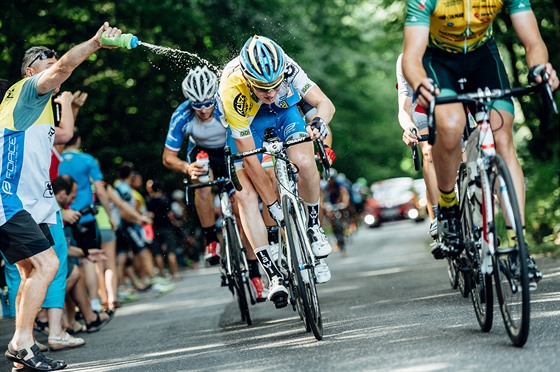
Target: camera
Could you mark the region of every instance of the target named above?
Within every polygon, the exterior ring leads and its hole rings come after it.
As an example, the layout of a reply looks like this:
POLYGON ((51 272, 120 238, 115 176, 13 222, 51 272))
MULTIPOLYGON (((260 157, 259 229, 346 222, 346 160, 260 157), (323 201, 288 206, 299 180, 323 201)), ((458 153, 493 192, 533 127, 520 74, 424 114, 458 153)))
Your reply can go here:
POLYGON ((83 216, 89 214, 96 215, 98 212, 97 207, 95 204, 91 204, 79 210, 79 213, 83 216))

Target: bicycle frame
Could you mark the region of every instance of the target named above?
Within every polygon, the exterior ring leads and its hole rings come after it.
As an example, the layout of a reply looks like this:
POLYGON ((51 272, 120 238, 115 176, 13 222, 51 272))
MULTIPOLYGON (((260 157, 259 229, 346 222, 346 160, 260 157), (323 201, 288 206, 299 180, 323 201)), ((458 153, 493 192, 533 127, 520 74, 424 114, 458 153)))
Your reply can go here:
MULTIPOLYGON (((236 274, 234 264, 238 260, 232 257, 232 247, 226 246, 230 240, 237 242, 237 246, 241 248, 238 256, 241 260, 242 267, 239 268, 243 282, 238 284, 242 287, 237 289, 244 292, 247 279, 248 265, 246 254, 246 249, 243 245, 236 219, 230 199, 229 191, 232 189, 230 180, 222 177, 215 180, 195 185, 187 186, 186 195, 186 201, 188 205, 188 199, 189 189, 193 189, 216 186, 218 187, 218 193, 222 215, 221 227, 224 245, 222 249, 222 257, 225 251, 225 261, 224 263, 225 273, 230 283, 236 274), (235 236, 229 237, 230 231, 232 231, 235 236), (232 227, 229 230, 228 225, 232 227)), ((248 308, 246 314, 242 314, 242 318, 247 321, 248 325, 251 325, 251 321, 248 308)), ((255 304, 256 301, 250 289, 249 294, 251 304, 255 304)), ((233 290, 230 284, 230 290, 233 290)))

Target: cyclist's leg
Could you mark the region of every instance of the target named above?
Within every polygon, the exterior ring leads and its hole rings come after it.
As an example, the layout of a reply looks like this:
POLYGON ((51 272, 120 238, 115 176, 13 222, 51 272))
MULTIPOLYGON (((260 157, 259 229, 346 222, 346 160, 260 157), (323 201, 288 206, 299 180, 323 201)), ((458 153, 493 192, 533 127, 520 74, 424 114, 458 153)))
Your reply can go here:
MULTIPOLYGON (((213 200, 213 195, 210 187, 206 187, 195 190, 195 196, 194 200, 195 206, 200 223, 202 227, 206 242, 204 257, 211 265, 218 265, 220 260, 219 256, 220 248, 215 225, 216 219, 213 200)), ((191 162, 196 161, 197 148, 196 148, 188 154, 191 162)), ((192 184, 196 184, 200 182, 196 179, 191 179, 192 184)), ((210 168, 210 176, 213 180, 213 173, 210 168)))
MULTIPOLYGON (((428 213, 431 221, 429 233, 433 238, 437 237, 437 213, 439 196, 439 192, 435 170, 432 155, 432 147, 429 142, 418 142, 422 152, 422 166, 423 176, 426 187, 426 194, 428 213)), ((419 131, 420 136, 428 134, 428 129, 427 116, 423 113, 413 112, 413 121, 419 131)))
MULTIPOLYGON (((283 285, 283 277, 279 269, 273 261, 269 248, 267 231, 261 213, 259 206, 259 196, 251 180, 244 170, 242 161, 238 161, 236 165, 238 179, 243 188, 242 191, 236 191, 235 198, 238 204, 240 220, 250 244, 250 249, 253 249, 254 253, 264 269, 270 283, 268 297, 278 308, 287 306, 288 291, 283 285)), ((262 146, 264 130, 266 129, 268 122, 265 117, 258 120, 259 114, 252 122, 251 129, 256 148, 262 146)), ((228 131, 228 145, 233 153, 237 152, 235 141, 228 131)), ((261 156, 258 160, 262 160, 261 156)))
MULTIPOLYGON (((506 100, 499 100, 491 103, 490 121, 492 126, 495 141, 496 151, 502 158, 505 162, 512 178, 518 202, 522 226, 525 227, 525 220, 524 216, 525 204, 525 188, 523 171, 516 155, 513 139, 513 129, 514 111, 513 102, 510 98, 506 100)), ((480 86, 487 86, 491 89, 504 89, 510 87, 506 72, 497 47, 494 42, 488 42, 478 53, 478 64, 485 67, 476 74, 476 83, 480 86)), ((537 283, 543 275, 540 272, 537 268, 533 259, 529 258, 528 264, 529 270, 529 276, 532 282, 537 283)), ((509 245, 516 246, 515 233, 512 229, 509 235, 510 240, 509 245)))
MULTIPOLYGON (((456 176, 461 160, 461 139, 466 122, 466 117, 462 104, 456 103, 436 106, 435 117, 437 125, 437 135, 436 142, 432 149, 432 156, 440 195, 439 199, 438 234, 446 247, 457 253, 460 248, 460 235, 459 212, 457 199, 454 189, 456 176)), ((423 63, 428 76, 434 80, 440 88, 442 97, 457 91, 457 82, 459 75, 462 56, 455 56, 450 53, 444 53, 428 49, 424 57, 423 63)), ((436 258, 443 258, 442 252, 436 249, 433 253, 436 258)))

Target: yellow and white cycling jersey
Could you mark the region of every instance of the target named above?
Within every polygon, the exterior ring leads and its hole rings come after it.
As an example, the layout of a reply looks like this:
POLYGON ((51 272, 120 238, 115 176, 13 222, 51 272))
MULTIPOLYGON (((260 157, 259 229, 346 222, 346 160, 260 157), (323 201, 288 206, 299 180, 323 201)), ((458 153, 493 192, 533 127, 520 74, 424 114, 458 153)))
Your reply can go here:
MULTIPOLYGON (((242 74, 238 57, 227 64, 223 71, 219 86, 219 110, 223 113, 222 118, 222 124, 230 126, 232 137, 237 138, 243 138, 252 136, 250 126, 254 118, 261 107, 262 103, 251 91, 246 80, 242 74)), ((299 65, 286 55, 286 68, 283 81, 278 92, 274 105, 280 108, 287 108, 296 105, 315 84, 307 75, 299 65)))

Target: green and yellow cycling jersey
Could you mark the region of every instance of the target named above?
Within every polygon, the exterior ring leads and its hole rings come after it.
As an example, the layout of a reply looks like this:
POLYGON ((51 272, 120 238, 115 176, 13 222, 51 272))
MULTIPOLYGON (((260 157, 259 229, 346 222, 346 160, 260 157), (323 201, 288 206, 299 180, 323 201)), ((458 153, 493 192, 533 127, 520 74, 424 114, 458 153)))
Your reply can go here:
POLYGON ((492 26, 494 20, 501 10, 505 9, 510 15, 519 12, 531 10, 530 0, 408 0, 408 11, 405 26, 426 26, 430 28, 429 46, 437 48, 453 53, 466 53, 476 49, 490 39, 493 33, 492 26))

